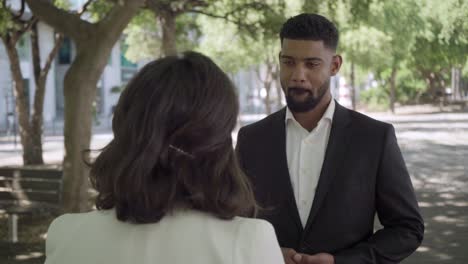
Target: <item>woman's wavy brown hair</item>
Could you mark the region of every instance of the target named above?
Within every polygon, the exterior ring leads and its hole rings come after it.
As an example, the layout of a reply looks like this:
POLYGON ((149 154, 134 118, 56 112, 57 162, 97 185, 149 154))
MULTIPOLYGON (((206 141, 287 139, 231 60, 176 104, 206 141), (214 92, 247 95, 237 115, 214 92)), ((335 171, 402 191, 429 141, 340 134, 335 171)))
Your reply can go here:
POLYGON ((91 166, 90 178, 93 186, 97 191, 96 207, 101 210, 115 208, 118 220, 140 223, 157 223, 164 215, 178 207, 189 208, 211 213, 220 218, 229 219, 235 216, 252 216, 256 213, 257 207, 252 190, 247 178, 239 167, 233 148, 231 133, 236 124, 239 107, 234 85, 223 71, 210 58, 195 52, 187 52, 177 56, 170 56, 156 60, 144 66, 125 88, 115 109, 112 125, 114 138, 102 151, 91 166))

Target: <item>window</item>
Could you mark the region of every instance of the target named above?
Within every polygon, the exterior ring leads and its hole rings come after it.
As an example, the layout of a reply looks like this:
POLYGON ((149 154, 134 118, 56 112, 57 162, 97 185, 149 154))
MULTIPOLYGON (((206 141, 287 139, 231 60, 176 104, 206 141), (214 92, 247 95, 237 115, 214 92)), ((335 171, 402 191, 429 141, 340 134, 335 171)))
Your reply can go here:
POLYGON ((121 43, 120 47, 121 47, 120 51, 121 63, 121 67, 132 68, 137 68, 137 65, 126 59, 125 54, 128 49, 128 45, 123 41, 121 41, 121 43))
POLYGON ((31 113, 30 108, 30 80, 27 78, 23 78, 24 91, 24 95, 26 100, 27 106, 27 112, 30 113, 31 113))
POLYGON ((28 34, 24 34, 18 41, 17 46, 18 54, 21 61, 29 60, 30 54, 30 45, 29 36, 28 34))
POLYGON ((66 37, 65 37, 59 51, 58 58, 59 65, 60 64, 70 64, 71 62, 71 53, 72 47, 70 38, 66 37))

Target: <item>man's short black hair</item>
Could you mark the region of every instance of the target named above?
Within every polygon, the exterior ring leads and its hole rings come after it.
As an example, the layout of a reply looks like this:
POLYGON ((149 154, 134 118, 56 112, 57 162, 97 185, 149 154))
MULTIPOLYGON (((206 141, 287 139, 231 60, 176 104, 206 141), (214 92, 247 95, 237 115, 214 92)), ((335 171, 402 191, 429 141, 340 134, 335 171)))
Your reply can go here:
POLYGON ((296 40, 304 40, 323 41, 325 47, 329 48, 336 51, 338 43, 339 38, 339 34, 337 29, 335 25, 330 21, 326 18, 320 15, 316 14, 303 13, 293 17, 289 18, 283 25, 280 32, 280 39, 282 44, 284 38, 296 40))

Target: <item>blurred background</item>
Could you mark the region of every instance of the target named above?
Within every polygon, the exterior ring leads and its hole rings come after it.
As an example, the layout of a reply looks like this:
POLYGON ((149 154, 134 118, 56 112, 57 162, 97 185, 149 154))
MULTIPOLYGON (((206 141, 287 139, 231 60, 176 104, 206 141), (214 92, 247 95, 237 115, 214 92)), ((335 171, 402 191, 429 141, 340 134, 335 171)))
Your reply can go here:
POLYGON ((339 74, 332 79, 331 88, 334 98, 344 106, 393 124, 417 193, 426 222, 426 237, 422 247, 403 263, 468 263, 468 168, 468 0, 164 0, 1 0, 0 8, 0 263, 43 263, 47 227, 53 218, 62 212, 81 212, 91 209, 93 192, 87 180, 88 170, 82 161, 93 158, 82 154, 83 149, 100 149, 112 139, 111 123, 113 111, 122 90, 135 73, 150 60, 186 50, 195 50, 210 56, 232 79, 236 85, 241 109, 238 128, 255 121, 286 106, 279 81, 278 54, 280 49, 279 32, 282 23, 288 18, 302 12, 320 13, 335 22, 340 32, 339 52, 345 60, 339 74))

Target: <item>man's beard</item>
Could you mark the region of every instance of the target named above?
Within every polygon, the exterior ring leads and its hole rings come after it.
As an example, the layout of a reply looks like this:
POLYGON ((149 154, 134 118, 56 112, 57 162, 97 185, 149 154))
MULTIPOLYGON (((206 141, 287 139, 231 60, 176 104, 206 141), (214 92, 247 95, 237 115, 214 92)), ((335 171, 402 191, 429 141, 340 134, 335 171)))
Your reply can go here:
POLYGON ((299 87, 290 87, 287 89, 286 100, 288 108, 293 112, 307 112, 315 108, 320 102, 325 95, 329 87, 330 80, 328 80, 319 88, 317 97, 314 97, 312 91, 299 87), (304 94, 302 93, 306 93, 306 97, 301 100, 296 100, 294 95, 304 94))

